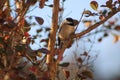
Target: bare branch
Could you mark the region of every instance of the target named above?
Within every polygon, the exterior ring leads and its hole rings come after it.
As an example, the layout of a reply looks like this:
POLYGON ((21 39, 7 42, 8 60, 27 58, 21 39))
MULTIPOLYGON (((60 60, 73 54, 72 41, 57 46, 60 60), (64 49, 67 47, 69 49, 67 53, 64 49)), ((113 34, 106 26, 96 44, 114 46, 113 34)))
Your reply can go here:
POLYGON ((84 14, 85 8, 84 11, 83 11, 79 21, 77 26, 76 27, 75 31, 76 31, 83 17, 84 14))
POLYGON ((105 22, 110 18, 116 14, 116 13, 120 11, 115 11, 113 12, 112 12, 103 20, 99 22, 98 22, 87 29, 77 34, 71 36, 67 42, 65 43, 60 51, 57 62, 59 63, 59 62, 61 58, 61 54, 62 56, 64 52, 67 47, 74 37, 75 38, 79 37, 80 38, 84 35, 88 33, 98 27, 105 22))
POLYGON ((112 12, 104 19, 99 22, 98 22, 87 29, 79 33, 72 36, 72 38, 75 38, 80 37, 88 33, 98 27, 105 22, 110 18, 116 14, 116 13, 120 11, 115 11, 113 12, 112 12))

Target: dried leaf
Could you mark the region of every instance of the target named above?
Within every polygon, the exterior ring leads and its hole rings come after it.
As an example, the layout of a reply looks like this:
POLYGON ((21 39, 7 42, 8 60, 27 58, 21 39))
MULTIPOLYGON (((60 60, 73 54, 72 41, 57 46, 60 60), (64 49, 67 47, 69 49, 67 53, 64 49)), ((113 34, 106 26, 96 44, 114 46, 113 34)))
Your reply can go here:
POLYGON ((70 72, 63 69, 63 72, 66 78, 68 79, 70 76, 70 72))
POLYGON ((42 29, 37 29, 36 32, 38 33, 42 31, 42 29))
POLYGON ((92 1, 91 0, 90 5, 93 10, 97 10, 98 8, 98 3, 96 1, 92 1))
POLYGON ((32 0, 31 3, 32 6, 36 4, 37 0, 32 0))
POLYGON ((100 14, 99 18, 101 21, 105 19, 105 16, 101 15, 100 14))
POLYGON ((102 36, 107 37, 108 35, 108 33, 104 33, 104 35, 102 36))
POLYGON ((24 35, 25 37, 29 37, 31 35, 27 32, 25 32, 24 35))
POLYGON ((102 40, 102 38, 100 38, 99 37, 98 42, 101 42, 102 40))
POLYGON ((115 43, 119 41, 119 39, 120 35, 119 37, 117 34, 112 33, 112 34, 114 38, 113 43, 115 43))
POLYGON ((83 61, 80 57, 76 59, 78 60, 77 61, 80 63, 84 62, 83 61))
POLYGON ((93 77, 93 75, 91 71, 86 70, 82 72, 82 75, 87 76, 87 77, 92 79, 93 77))
POLYGON ((106 3, 106 7, 110 8, 111 10, 112 8, 112 3, 113 1, 112 0, 108 0, 106 3))
POLYGON ((41 26, 44 22, 43 18, 39 17, 35 17, 36 20, 41 26))
POLYGON ((69 62, 65 62, 60 64, 59 65, 59 66, 64 67, 68 67, 70 63, 69 62))
POLYGON ((86 14, 91 15, 93 13, 89 10, 85 10, 83 14, 86 14))
POLYGON ((117 25, 114 29, 118 31, 120 31, 120 25, 117 25))
POLYGON ((43 56, 41 52, 37 52, 37 55, 38 57, 42 57, 43 56))
POLYGON ((47 0, 40 0, 39 5, 40 8, 44 8, 45 4, 45 1, 47 0))
POLYGON ((92 25, 92 21, 84 21, 84 26, 86 27, 90 27, 92 25))
POLYGON ((8 35, 4 36, 4 40, 8 40, 10 37, 11 36, 8 35))
POLYGON ((49 39, 43 39, 39 42, 48 42, 49 39))
POLYGON ((49 50, 45 48, 40 48, 42 49, 36 50, 45 54, 48 54, 50 51, 49 50))
POLYGON ((31 43, 34 44, 36 42, 33 40, 31 40, 31 43))
POLYGON ((45 28, 46 31, 50 31, 52 29, 50 28, 45 28))
POLYGON ((88 53, 86 51, 82 54, 85 56, 88 56, 88 53))

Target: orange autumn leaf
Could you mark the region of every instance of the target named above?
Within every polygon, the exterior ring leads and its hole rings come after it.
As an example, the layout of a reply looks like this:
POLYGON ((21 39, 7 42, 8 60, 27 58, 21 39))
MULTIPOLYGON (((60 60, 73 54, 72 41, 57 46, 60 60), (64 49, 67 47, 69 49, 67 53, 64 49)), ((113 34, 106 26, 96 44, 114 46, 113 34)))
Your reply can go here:
POLYGON ((120 36, 116 34, 112 33, 112 34, 114 38, 113 43, 115 43, 119 41, 120 40, 120 36))
POLYGON ((97 10, 98 8, 98 3, 96 1, 92 1, 91 0, 90 5, 93 10, 97 10))

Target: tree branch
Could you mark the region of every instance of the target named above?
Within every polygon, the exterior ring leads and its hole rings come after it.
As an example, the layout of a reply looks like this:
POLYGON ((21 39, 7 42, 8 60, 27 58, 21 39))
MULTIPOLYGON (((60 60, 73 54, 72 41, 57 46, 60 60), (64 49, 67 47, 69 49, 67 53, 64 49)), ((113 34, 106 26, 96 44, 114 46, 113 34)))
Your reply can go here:
POLYGON ((80 38, 84 35, 88 33, 98 27, 105 22, 110 18, 116 14, 116 13, 120 11, 118 10, 111 12, 107 17, 99 22, 98 22, 87 29, 77 34, 71 36, 67 42, 65 43, 60 51, 59 55, 58 56, 57 63, 59 63, 65 50, 69 44, 72 40, 74 38, 80 37, 78 38, 80 38))
POLYGON ((75 38, 80 37, 88 33, 98 27, 105 22, 110 18, 116 14, 116 13, 120 11, 113 11, 115 12, 111 12, 107 17, 104 17, 106 18, 96 23, 87 29, 79 33, 72 36, 72 38, 75 38))
POLYGON ((56 34, 58 27, 58 20, 59 6, 59 0, 54 0, 54 2, 52 3, 54 3, 53 7, 52 20, 52 24, 50 34, 48 45, 48 49, 50 52, 48 55, 47 53, 46 62, 48 64, 48 68, 49 76, 50 80, 55 80, 56 70, 57 66, 56 68, 56 62, 54 61, 53 60, 55 52, 55 48, 54 47, 56 39, 56 34))

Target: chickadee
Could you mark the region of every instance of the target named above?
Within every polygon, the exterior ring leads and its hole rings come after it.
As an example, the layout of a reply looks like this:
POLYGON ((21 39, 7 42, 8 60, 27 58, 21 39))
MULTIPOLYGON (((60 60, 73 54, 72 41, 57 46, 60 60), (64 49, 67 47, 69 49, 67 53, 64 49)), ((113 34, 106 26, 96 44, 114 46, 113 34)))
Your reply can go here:
POLYGON ((60 47, 61 48, 65 41, 67 41, 72 34, 74 34, 75 30, 75 27, 78 23, 78 21, 74 19, 70 18, 66 18, 62 23, 60 26, 59 32, 58 35, 58 40, 60 47))

